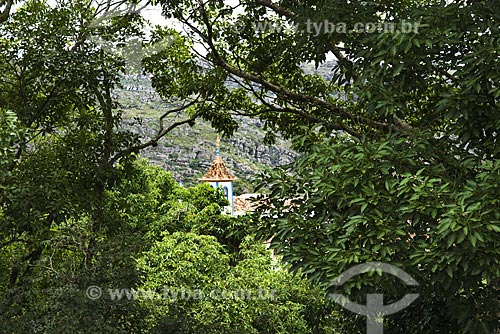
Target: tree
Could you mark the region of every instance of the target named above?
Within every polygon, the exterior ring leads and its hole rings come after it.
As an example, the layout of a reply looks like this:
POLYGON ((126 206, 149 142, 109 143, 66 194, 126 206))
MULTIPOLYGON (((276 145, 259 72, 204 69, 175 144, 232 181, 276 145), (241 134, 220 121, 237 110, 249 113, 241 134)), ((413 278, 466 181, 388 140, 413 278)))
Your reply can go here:
MULTIPOLYGON (((277 131, 288 137, 296 136, 295 147, 305 155, 295 163, 271 174, 264 180, 273 185, 267 204, 261 211, 267 218, 260 230, 265 239, 274 235, 273 246, 290 261, 324 284, 354 264, 370 260, 386 261, 396 264, 416 277, 422 285, 422 302, 398 316, 390 325, 394 332, 489 333, 498 328, 499 232, 497 206, 499 109, 498 24, 500 20, 495 1, 371 1, 241 1, 234 5, 219 1, 160 1, 165 15, 183 23, 190 34, 185 36, 183 57, 182 68, 192 78, 185 84, 197 87, 207 108, 217 109, 227 117, 237 114, 258 117, 265 121, 270 141, 277 131), (348 31, 319 34, 307 33, 308 23, 325 21, 332 23, 345 22, 348 31), (301 66, 305 63, 323 64, 331 56, 335 58, 329 78, 306 73, 301 66), (381 24, 393 23, 399 28, 393 31, 352 31, 356 22, 381 24), (403 20, 413 24, 411 31, 402 31, 403 20), (207 73, 213 75, 208 83, 198 79, 207 73), (189 67, 183 64, 202 64, 189 67)), ((149 67, 159 85, 166 85, 168 94, 178 94, 159 61, 149 67)), ((400 288, 391 291, 393 299, 404 290, 400 288)), ((376 283, 365 279, 365 286, 376 283)))
POLYGON ((81 333, 120 333, 124 331, 135 333, 151 333, 161 330, 195 333, 202 329, 213 333, 245 327, 259 333, 277 332, 297 326, 304 333, 332 333, 338 324, 332 305, 326 301, 320 289, 298 275, 293 275, 273 260, 263 245, 248 234, 248 217, 234 218, 220 213, 227 202, 223 193, 206 184, 187 189, 178 185, 170 174, 159 168, 150 166, 144 159, 130 164, 116 166, 118 172, 113 187, 106 190, 102 203, 103 226, 96 229, 92 224, 92 217, 89 213, 70 217, 65 222, 52 227, 49 234, 40 239, 29 240, 46 245, 30 272, 11 287, 9 273, 25 250, 20 242, 5 245, 0 252, 1 278, 0 319, 7 333, 35 332, 40 333, 64 333, 74 331, 81 333), (223 290, 236 292, 253 291, 258 298, 246 301, 234 299, 168 301, 144 298, 113 299, 110 292, 122 289, 133 291, 161 290, 166 285, 170 292, 223 290), (93 286, 101 287, 102 296, 92 299, 87 289, 93 286), (92 260, 88 260, 88 241, 95 239, 92 260), (212 261, 219 265, 209 270, 207 266, 212 261), (220 316, 224 309, 228 310, 222 323, 220 316), (277 293, 276 299, 270 299, 275 289, 277 293))
POLYGON ((2 0, 0 3, 0 23, 4 22, 5 21, 9 18, 10 13, 15 2, 15 0, 2 0))
MULTIPOLYGON (((106 192, 112 190, 116 180, 124 173, 117 169, 117 161, 124 167, 135 159, 135 152, 156 142, 174 128, 190 122, 194 114, 163 129, 163 120, 157 135, 145 143, 141 143, 137 135, 120 128, 121 113, 112 93, 126 71, 124 58, 101 45, 99 38, 115 44, 133 37, 144 39, 143 33, 144 21, 130 1, 58 1, 54 3, 33 0, 24 2, 13 12, 10 7, 15 1, 0 1, 1 9, 5 16, 0 19, 0 68, 2 75, 0 91, 2 147, 9 145, 2 160, 0 199, 3 215, 0 230, 0 247, 17 247, 17 260, 13 260, 8 286, 14 288, 25 279, 29 280, 33 267, 45 252, 50 252, 45 243, 50 238, 51 230, 83 216, 89 220, 94 233, 110 223, 103 213, 106 192), (128 10, 118 11, 123 5, 128 10)), ((91 235, 85 242, 86 253, 85 264, 91 263, 94 255, 95 236, 91 235)), ((180 106, 177 111, 186 109, 180 106)))
MULTIPOLYGON (((115 16, 103 26, 93 27, 97 15, 109 13, 109 2, 63 1, 52 9, 45 1, 28 1, 19 11, 11 12, 13 1, 0 1, 0 71, 0 105, 16 114, 1 123, 2 144, 13 143, 6 151, 7 170, 2 170, 0 248, 3 272, 0 285, 5 293, 6 324, 22 318, 20 331, 30 331, 29 322, 50 314, 54 299, 45 299, 40 291, 54 282, 62 282, 52 269, 68 268, 73 288, 93 280, 110 285, 120 281, 106 266, 109 258, 118 268, 130 267, 130 257, 120 263, 121 252, 137 231, 148 233, 139 222, 160 220, 112 197, 135 171, 132 153, 157 142, 173 128, 203 117, 228 136, 237 129, 233 114, 260 117, 265 122, 269 141, 279 132, 287 137, 297 136, 296 146, 305 156, 288 169, 279 170, 268 179, 274 184, 265 213, 279 220, 264 220, 261 231, 290 262, 302 267, 307 274, 325 284, 347 267, 362 260, 384 260, 397 264, 421 281, 423 299, 429 304, 416 304, 389 323, 393 332, 491 332, 498 324, 499 235, 496 193, 498 181, 498 98, 500 94, 497 55, 499 15, 494 1, 372 1, 288 1, 248 0, 234 5, 222 1, 160 0, 165 16, 182 22, 189 35, 159 28, 153 35, 153 41, 173 35, 172 44, 144 59, 144 69, 153 76, 153 85, 166 100, 187 102, 162 116, 157 134, 147 142, 117 129, 120 117, 111 93, 125 68, 124 59, 99 47, 89 36, 97 36, 118 43, 126 36, 141 35, 140 16, 134 11, 115 16), (408 31, 359 31, 351 29, 357 22, 401 25, 403 20, 419 28, 408 31), (312 21, 345 22, 348 31, 321 34, 307 33, 312 21), (303 63, 325 63, 329 57, 336 57, 326 78, 303 71, 303 63), (39 300, 49 306, 31 314, 25 307, 39 300), (167 116, 181 112, 186 117, 169 125, 162 124, 167 116), (116 237, 126 230, 123 242, 116 237)), ((189 218, 178 225, 223 237, 220 243, 236 249, 241 241, 198 218, 189 218)), ((119 324, 108 332, 118 331, 129 325, 124 314, 103 302, 100 315, 112 314, 119 324)), ((386 288, 390 283, 376 278, 354 283, 361 294, 369 284, 386 288)), ((157 194, 137 197, 156 209, 157 194)), ((137 282, 135 267, 127 272, 127 282, 137 282)), ((70 328, 42 324, 45 331, 70 328)), ((146 242, 156 243, 160 226, 146 242)), ((133 242, 134 251, 142 251, 145 245, 133 242)), ((396 287, 389 298, 407 291, 396 287)), ((205 213, 213 217, 218 208, 212 207, 205 213)), ((132 187, 128 204, 137 198, 132 187)), ((233 226, 222 219, 215 219, 223 226, 233 226)), ((214 239, 201 238, 211 245, 214 239)))
MULTIPOLYGON (((11 13, 9 0, 0 17, 0 67, 3 76, 0 82, 0 154, 2 158, 0 164, 0 319, 3 333, 123 333, 146 333, 162 326, 155 317, 163 309, 134 300, 120 302, 106 298, 90 298, 88 287, 99 286, 104 292, 117 287, 135 288, 154 281, 154 275, 141 277, 135 261, 146 252, 152 257, 162 255, 157 253, 166 232, 208 242, 216 246, 211 256, 226 262, 224 270, 233 272, 232 288, 264 286, 280 287, 284 298, 270 304, 263 300, 251 310, 253 319, 262 324, 245 321, 244 326, 258 332, 298 324, 304 333, 319 327, 315 320, 321 318, 322 332, 331 332, 335 317, 317 289, 310 293, 307 281, 296 276, 296 293, 291 299, 286 296, 290 274, 285 270, 261 278, 260 269, 271 270, 270 258, 259 243, 247 236, 247 219, 234 219, 221 215, 221 209, 227 202, 222 193, 205 184, 191 189, 180 188, 168 173, 139 161, 134 153, 143 148, 155 144, 175 127, 190 123, 200 116, 213 120, 219 129, 235 127, 229 120, 218 120, 215 114, 198 112, 199 99, 186 94, 186 105, 167 111, 161 118, 157 135, 142 143, 138 137, 120 128, 120 112, 112 93, 127 69, 123 58, 102 46, 95 36, 115 44, 136 36, 142 37, 142 20, 135 10, 118 13, 112 8, 129 2, 59 1, 52 7, 45 1, 28 1, 11 13), (184 111, 185 118, 166 125, 166 116, 184 111), (280 316, 291 310, 296 318, 286 321, 280 316), (271 319, 258 318, 261 307, 271 319), (95 27, 95 21, 107 16, 111 18, 95 27), (252 276, 251 283, 243 279, 252 276)), ((212 328, 217 327, 213 312, 202 312, 201 304, 194 304, 192 310, 199 310, 200 319, 184 329, 193 332, 207 320, 212 328)), ((213 278, 224 284, 219 272, 212 272, 213 278)), ((235 324, 238 316, 232 312, 229 323, 235 324)), ((237 305, 223 303, 214 305, 220 308, 237 305)), ((192 273, 195 277, 204 271, 200 269, 192 273)))
MULTIPOLYGON (((137 136, 120 128, 121 113, 112 93, 126 71, 124 58, 98 44, 97 37, 116 43, 128 38, 142 36, 142 20, 137 11, 127 11, 116 14, 116 6, 127 5, 127 1, 112 2, 102 1, 24 1, 14 12, 10 7, 15 1, 0 1, 0 68, 2 75, 0 82, 0 150, 2 157, 0 165, 0 284, 2 329, 9 333, 32 332, 96 332, 117 333, 125 329, 139 333, 142 310, 136 303, 121 305, 108 302, 92 303, 82 292, 91 283, 110 286, 135 284, 137 278, 132 256, 146 247, 144 240, 137 240, 135 233, 147 233, 144 224, 150 217, 136 206, 121 206, 142 196, 132 196, 140 190, 150 191, 149 184, 141 184, 136 167, 132 164, 140 147, 144 147, 137 136), (135 181, 128 193, 119 191, 129 177, 135 181), (96 27, 95 21, 107 15, 112 17, 96 27)), ((142 195, 145 204, 154 210, 158 193, 142 195)), ((169 128, 161 131, 156 140, 166 135, 168 131, 188 121, 169 123, 169 128)), ((175 181, 170 178, 162 187, 163 193, 174 188, 175 181)))
POLYGON ((144 284, 141 288, 147 291, 155 291, 163 297, 161 299, 145 300, 144 304, 151 309, 153 330, 172 333, 305 333, 336 333, 339 326, 331 305, 328 305, 322 292, 317 286, 313 286, 303 277, 291 273, 272 259, 268 251, 248 235, 242 242, 239 250, 240 260, 234 265, 230 265, 230 256, 214 236, 200 235, 190 232, 176 232, 172 234, 165 233, 139 261, 139 268, 144 272, 144 284))
MULTIPOLYGON (((295 264, 314 279, 326 284, 355 264, 376 261, 391 263, 410 273, 420 284, 418 291, 421 295, 414 305, 396 317, 390 328, 396 332, 414 331, 424 333, 430 329, 448 333, 459 330, 476 332, 491 332, 498 323, 498 235, 499 229, 496 197, 499 164, 488 162, 478 165, 471 159, 457 164, 461 173, 475 173, 475 177, 465 180, 441 164, 422 164, 423 157, 438 159, 442 157, 434 150, 437 143, 423 138, 409 142, 404 138, 389 136, 379 141, 362 141, 334 138, 325 139, 320 143, 298 143, 308 154, 279 172, 270 174, 266 179, 266 184, 270 184, 273 194, 263 209, 275 219, 266 221, 260 228, 267 238, 269 231, 276 232, 273 243, 287 261, 295 264)), ((399 300, 409 288, 388 279, 381 281, 362 276, 345 287, 355 290, 363 283, 361 291, 350 293, 358 298, 377 287, 392 300, 399 300)), ((297 139, 306 141, 311 138, 306 135, 297 139)))
MULTIPOLYGON (((222 190, 214 190, 210 185, 204 183, 192 188, 174 187, 155 211, 154 217, 147 225, 147 231, 144 235, 148 248, 137 261, 137 267, 142 277, 135 288, 142 306, 149 313, 143 329, 148 332, 191 333, 239 333, 243 331, 253 333, 335 333, 341 326, 333 306, 324 296, 321 290, 300 274, 293 274, 284 266, 271 257, 271 253, 251 234, 249 217, 233 217, 222 214, 222 208, 228 204, 222 190), (156 297, 150 298, 152 292, 156 297)), ((151 180, 159 180, 165 172, 149 167, 151 180)))

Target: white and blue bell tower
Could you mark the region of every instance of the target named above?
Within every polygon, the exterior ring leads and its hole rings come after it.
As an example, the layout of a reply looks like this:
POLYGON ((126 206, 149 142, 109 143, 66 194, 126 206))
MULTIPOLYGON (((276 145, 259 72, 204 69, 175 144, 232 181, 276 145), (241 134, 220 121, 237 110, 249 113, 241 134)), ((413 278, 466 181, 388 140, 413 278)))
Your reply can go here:
POLYGON ((220 155, 220 140, 218 134, 217 137, 215 152, 215 157, 213 161, 211 166, 207 172, 199 181, 209 183, 212 187, 217 188, 222 188, 225 194, 226 198, 229 202, 230 206, 226 208, 226 213, 230 213, 232 217, 234 214, 234 204, 233 181, 237 178, 231 174, 226 167, 220 155))

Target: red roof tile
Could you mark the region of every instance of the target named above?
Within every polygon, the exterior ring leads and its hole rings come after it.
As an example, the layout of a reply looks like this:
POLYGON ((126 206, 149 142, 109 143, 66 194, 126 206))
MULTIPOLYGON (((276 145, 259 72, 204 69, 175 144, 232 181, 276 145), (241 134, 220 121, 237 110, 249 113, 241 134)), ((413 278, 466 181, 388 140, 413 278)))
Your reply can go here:
POLYGON ((226 167, 221 157, 220 156, 216 156, 211 166, 206 174, 198 180, 207 182, 210 181, 231 181, 237 178, 231 174, 226 167))

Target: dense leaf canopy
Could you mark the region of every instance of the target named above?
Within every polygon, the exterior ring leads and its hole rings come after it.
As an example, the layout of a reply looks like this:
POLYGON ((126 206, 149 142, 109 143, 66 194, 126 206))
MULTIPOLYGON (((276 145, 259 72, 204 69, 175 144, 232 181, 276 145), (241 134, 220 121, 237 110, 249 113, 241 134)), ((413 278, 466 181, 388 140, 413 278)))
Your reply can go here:
MULTIPOLYGON (((344 328, 330 318, 334 314, 317 289, 304 296, 309 283, 284 271, 276 274, 261 249, 250 241, 248 226, 252 224, 262 238, 273 238, 272 245, 286 261, 326 287, 330 280, 352 265, 368 261, 383 261, 396 265, 414 276, 420 284, 421 299, 403 312, 386 319, 386 328, 395 333, 491 333, 498 329, 500 274, 499 164, 500 17, 495 0, 469 1, 405 0, 401 1, 297 0, 196 1, 192 0, 146 1, 160 6, 174 27, 152 29, 149 37, 144 34, 145 22, 135 9, 117 13, 112 6, 128 5, 137 1, 58 1, 54 7, 41 0, 25 1, 13 11, 14 0, 0 1, 0 274, 2 321, 12 332, 121 332, 126 329, 138 333, 191 324, 183 330, 223 333, 238 329, 261 333, 279 333, 295 326, 303 333, 360 332, 364 319, 340 315, 344 328), (263 176, 263 184, 271 189, 255 219, 234 220, 220 215, 223 197, 206 186, 183 190, 165 173, 135 161, 135 152, 157 143, 173 129, 205 118, 218 131, 228 136, 238 129, 236 114, 264 120, 268 143, 278 135, 293 139, 294 147, 303 154, 294 163, 263 176), (280 305, 188 302, 171 305, 134 302, 121 304, 105 300, 95 303, 80 296, 88 284, 161 287, 162 280, 185 281, 208 289, 212 283, 202 277, 203 267, 193 248, 207 255, 215 283, 230 285, 245 275, 251 284, 257 282, 280 289, 286 297, 280 305), (112 93, 124 73, 131 73, 126 57, 103 46, 103 40, 118 46, 132 38, 139 38, 141 47, 169 41, 142 59, 142 69, 164 101, 180 105, 161 116, 156 135, 145 141, 120 128, 121 113, 112 93), (178 252, 190 259, 191 270, 181 271, 173 259, 161 256, 178 252), (247 313, 224 312, 225 320, 213 319, 229 306, 247 313), (293 294, 285 294, 286 280, 291 282, 293 294), (276 324, 283 314, 292 314, 293 318, 276 324), (323 311, 309 313, 311 304, 323 311), (333 25, 347 29, 325 30, 333 25), (327 66, 327 72, 310 70, 327 66), (256 272, 270 270, 263 278, 256 272), (177 115, 170 125, 165 119, 177 115), (371 29, 393 26, 397 29, 371 29)), ((394 301, 407 292, 407 288, 384 276, 360 277, 341 288, 354 299, 361 300, 367 291, 377 291, 394 301)))

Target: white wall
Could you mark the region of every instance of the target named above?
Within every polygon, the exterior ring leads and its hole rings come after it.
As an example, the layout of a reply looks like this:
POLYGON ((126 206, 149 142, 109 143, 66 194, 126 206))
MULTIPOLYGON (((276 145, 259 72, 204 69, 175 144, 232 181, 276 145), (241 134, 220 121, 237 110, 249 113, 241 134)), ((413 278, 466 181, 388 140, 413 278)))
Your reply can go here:
POLYGON ((227 189, 227 198, 230 204, 228 208, 229 213, 228 211, 227 213, 231 215, 234 215, 234 202, 233 185, 231 181, 220 181, 216 182, 214 181, 210 181, 212 182, 208 182, 212 187, 217 188, 219 187, 224 189, 225 186, 227 189))

